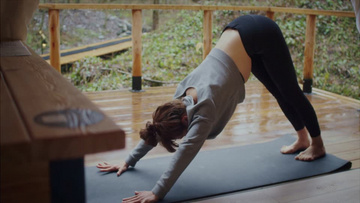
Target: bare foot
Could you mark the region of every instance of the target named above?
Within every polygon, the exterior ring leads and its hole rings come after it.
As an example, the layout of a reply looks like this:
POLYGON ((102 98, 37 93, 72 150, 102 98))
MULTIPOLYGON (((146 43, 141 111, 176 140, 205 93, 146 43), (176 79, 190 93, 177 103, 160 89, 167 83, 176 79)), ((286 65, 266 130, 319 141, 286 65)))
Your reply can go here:
POLYGON ((296 160, 307 161, 312 161, 322 157, 326 155, 325 149, 321 136, 316 136, 318 137, 312 137, 311 140, 311 145, 304 151, 299 154, 295 157, 296 160))
POLYGON ((286 154, 292 154, 298 151, 303 150, 304 150, 310 146, 310 139, 309 141, 308 133, 305 127, 304 128, 297 131, 297 136, 298 134, 297 140, 292 144, 288 146, 283 146, 280 150, 281 153, 286 154))
POLYGON ((312 145, 309 147, 304 151, 298 154, 295 158, 296 160, 307 161, 312 161, 318 159, 326 155, 325 149, 322 145, 322 147, 319 147, 312 145))
POLYGON ((301 140, 297 139, 294 143, 288 146, 283 146, 280 151, 281 153, 286 154, 292 154, 298 151, 307 149, 310 145, 310 141, 307 139, 301 140))

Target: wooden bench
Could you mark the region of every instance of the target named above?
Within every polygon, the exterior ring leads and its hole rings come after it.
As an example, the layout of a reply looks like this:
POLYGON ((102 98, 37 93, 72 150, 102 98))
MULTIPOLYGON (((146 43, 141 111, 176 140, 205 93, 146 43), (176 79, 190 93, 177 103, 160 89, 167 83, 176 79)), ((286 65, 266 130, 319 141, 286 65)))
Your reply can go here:
POLYGON ((25 56, 2 56, 0 66, 0 92, 1 96, 0 103, 1 167, 1 202, 85 202, 84 155, 94 153, 125 148, 125 133, 95 105, 38 55, 29 48, 31 55, 25 56))

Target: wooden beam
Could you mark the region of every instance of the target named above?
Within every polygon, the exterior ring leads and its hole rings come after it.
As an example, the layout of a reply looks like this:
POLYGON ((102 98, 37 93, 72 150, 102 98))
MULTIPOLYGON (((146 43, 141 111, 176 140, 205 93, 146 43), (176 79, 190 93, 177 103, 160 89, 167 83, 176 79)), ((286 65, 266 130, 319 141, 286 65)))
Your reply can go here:
POLYGON ((304 70, 303 74, 304 82, 303 91, 307 93, 311 93, 311 88, 313 76, 313 65, 314 57, 315 41, 316 31, 315 33, 316 27, 316 16, 314 15, 308 15, 307 17, 306 24, 307 22, 306 29, 305 47, 304 56, 304 70))
POLYGON ((67 4, 61 3, 52 3, 50 4, 40 4, 39 7, 41 9, 95 9, 99 10, 108 9, 120 9, 143 10, 149 10, 153 9, 160 10, 240 10, 260 10, 267 11, 270 7, 243 6, 215 6, 193 5, 180 5, 158 4, 73 4, 75 3, 70 4, 66 3, 67 4))
POLYGON ((50 64, 59 72, 61 72, 60 57, 60 38, 59 19, 59 10, 54 9, 50 9, 49 12, 49 20, 50 40, 50 64))
MULTIPOLYGON (((86 154, 124 148, 125 144, 125 133, 108 117, 104 115, 100 122, 92 124, 87 122, 100 117, 101 113, 99 107, 94 104, 60 74, 34 52, 31 48, 27 47, 32 54, 28 56, 22 56, 0 57, 1 71, 3 75, 3 79, 0 83, 6 84, 10 97, 8 102, 14 101, 15 106, 10 104, 3 107, 10 108, 12 106, 17 109, 18 114, 17 118, 21 119, 29 138, 29 144, 21 139, 16 141, 13 135, 6 133, 5 134, 13 137, 5 140, 8 142, 1 142, 1 155, 3 160, 3 154, 10 154, 3 151, 7 149, 11 152, 18 151, 6 159, 15 161, 19 163, 26 163, 32 161, 42 161, 77 158, 82 157, 86 154), (87 115, 84 119, 77 115, 87 115), (23 143, 27 148, 19 146, 23 143), (77 110, 82 110, 83 114, 80 112, 77 110)), ((8 110, 3 113, 17 113, 14 111, 8 110)), ((16 118, 16 114, 5 118, 16 118)), ((11 121, 7 121, 3 124, 11 124, 11 121)), ((0 94, 2 96, 6 96, 6 92, 0 94)), ((16 132, 15 129, 8 133, 16 132)), ((22 127, 19 125, 13 127, 22 127)))
POLYGON ((142 43, 141 39, 142 31, 142 10, 132 10, 132 42, 133 50, 132 48, 133 64, 132 71, 133 81, 132 86, 133 84, 132 90, 135 91, 141 91, 141 80, 142 72, 141 74, 142 60, 142 55, 141 57, 142 49, 142 43))
POLYGON ((266 14, 266 16, 272 20, 274 20, 274 16, 275 12, 271 11, 267 11, 266 14))
POLYGON ((341 11, 327 10, 323 10, 305 9, 294 8, 278 7, 270 7, 269 10, 270 11, 282 13, 291 13, 295 14, 312 15, 322 15, 329 16, 348 17, 355 17, 355 16, 354 12, 350 11, 341 11))
POLYGON ((203 58, 204 60, 209 53, 210 53, 212 46, 212 21, 213 11, 207 10, 204 11, 203 24, 203 58))
POLYGON ((225 10, 258 11, 266 11, 288 13, 292 13, 308 15, 325 15, 347 17, 355 17, 354 11, 343 11, 323 10, 303 9, 297 8, 275 7, 248 6, 218 6, 206 5, 208 6, 200 5, 179 5, 157 4, 73 4, 75 3, 69 4, 53 3, 55 4, 40 4, 38 9, 95 9, 99 10, 108 9, 120 9, 143 10, 148 10, 152 9, 163 10, 225 10))

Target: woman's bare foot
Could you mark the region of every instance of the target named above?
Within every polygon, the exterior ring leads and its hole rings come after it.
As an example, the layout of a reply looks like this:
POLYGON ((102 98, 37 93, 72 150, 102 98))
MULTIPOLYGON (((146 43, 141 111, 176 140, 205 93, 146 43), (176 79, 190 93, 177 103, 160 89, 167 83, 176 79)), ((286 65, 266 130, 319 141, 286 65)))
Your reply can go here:
POLYGON ((286 146, 282 146, 281 150, 280 151, 281 153, 286 154, 292 154, 298 151, 307 149, 310 145, 310 141, 308 139, 304 140, 301 140, 297 139, 293 144, 286 146))
POLYGON ((286 154, 292 154, 298 151, 307 149, 310 145, 310 141, 307 132, 308 131, 304 128, 298 131, 297 130, 298 137, 296 141, 292 144, 288 146, 283 146, 280 150, 281 153, 286 154))
POLYGON ((295 158, 296 160, 307 161, 312 161, 320 158, 324 156, 325 156, 326 153, 325 148, 323 144, 322 138, 319 136, 318 137, 314 137, 313 136, 311 145, 304 151, 300 153, 295 158))

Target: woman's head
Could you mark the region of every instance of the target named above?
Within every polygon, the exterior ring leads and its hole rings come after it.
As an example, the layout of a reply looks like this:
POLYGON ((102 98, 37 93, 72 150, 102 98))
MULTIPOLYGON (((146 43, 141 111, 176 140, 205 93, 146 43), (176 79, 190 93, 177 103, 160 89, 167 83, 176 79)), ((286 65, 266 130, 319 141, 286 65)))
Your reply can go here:
POLYGON ((158 107, 152 115, 153 119, 153 123, 147 121, 146 128, 140 131, 140 137, 148 144, 154 146, 159 142, 170 152, 176 152, 175 147, 178 147, 178 145, 175 141, 176 139, 180 139, 184 136, 187 131, 188 124, 187 123, 186 107, 181 100, 173 100, 162 105, 158 107))

